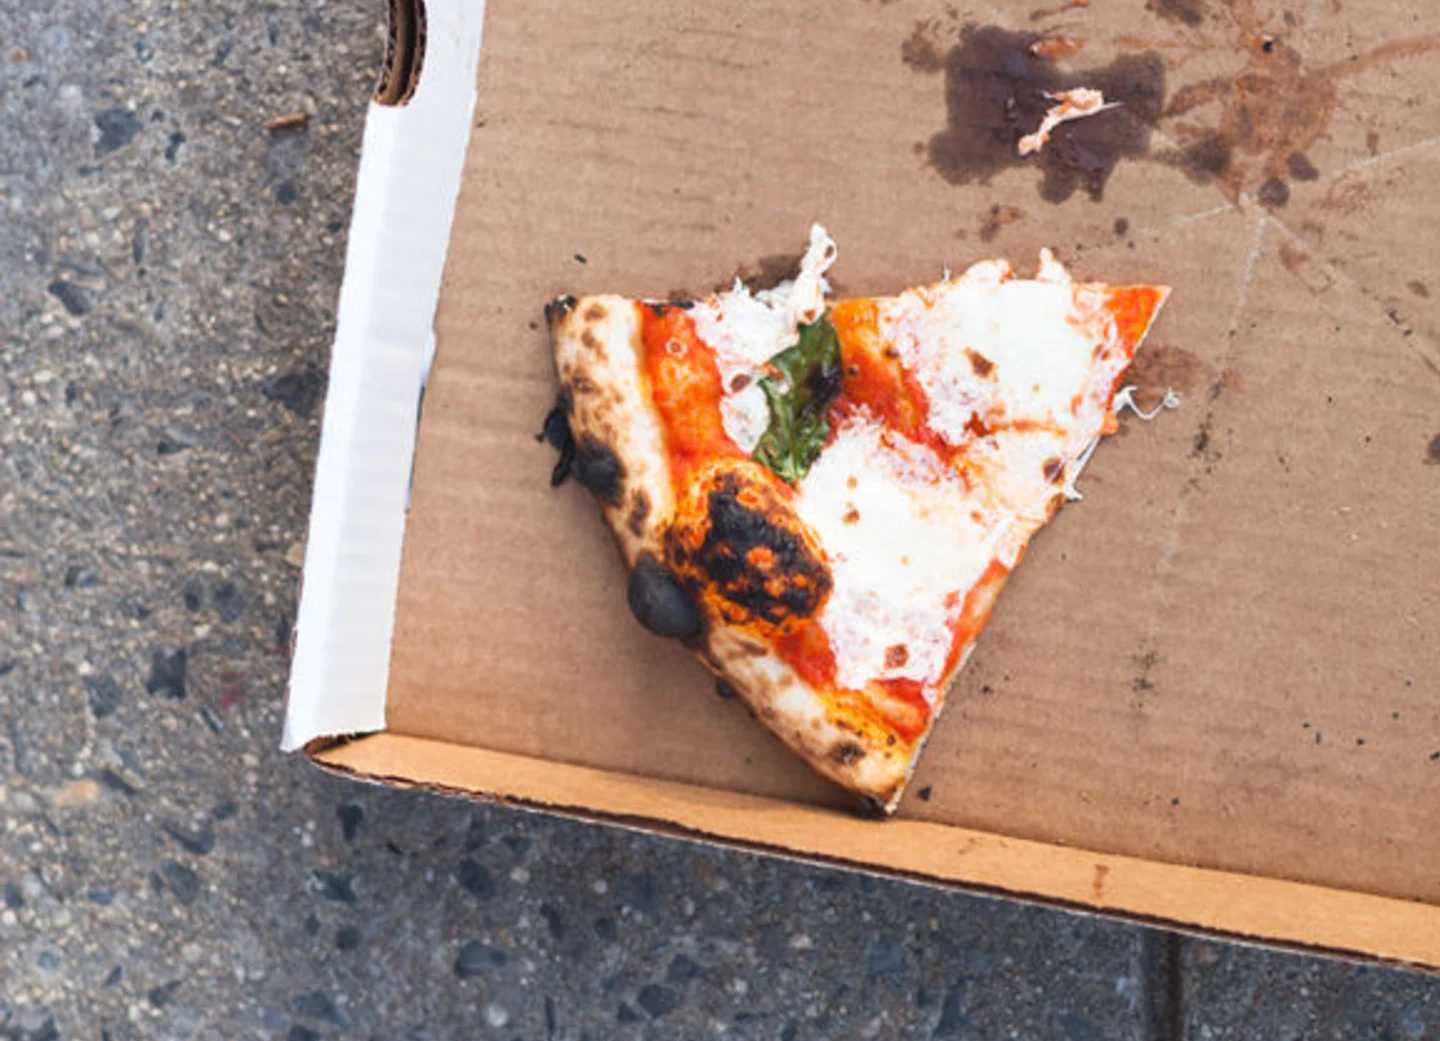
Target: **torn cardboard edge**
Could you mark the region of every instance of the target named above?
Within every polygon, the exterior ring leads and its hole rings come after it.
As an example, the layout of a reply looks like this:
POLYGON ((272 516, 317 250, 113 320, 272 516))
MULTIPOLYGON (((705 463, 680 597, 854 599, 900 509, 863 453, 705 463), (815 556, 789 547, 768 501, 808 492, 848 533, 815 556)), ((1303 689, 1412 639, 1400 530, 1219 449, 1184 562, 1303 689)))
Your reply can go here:
POLYGON ((901 818, 879 823, 836 811, 724 790, 635 776, 392 733, 382 733, 339 742, 318 742, 306 750, 321 767, 360 778, 474 797, 478 793, 508 805, 795 859, 804 862, 873 872, 914 881, 1189 931, 1198 935, 1311 953, 1375 959, 1415 968, 1440 967, 1440 907, 1362 893, 1198 867, 1167 864, 901 818))
POLYGON ((423 68, 427 33, 427 20, 424 0, 388 0, 387 45, 382 69, 372 96, 374 103, 384 106, 404 106, 411 100, 418 85, 423 68))
POLYGON ((395 0, 392 16, 408 41, 405 78, 414 79, 414 42, 425 36, 423 77, 407 86, 408 104, 371 103, 366 119, 315 475, 282 747, 292 751, 323 735, 383 730, 391 641, 420 398, 434 341, 432 327, 475 104, 477 67, 485 5, 482 0, 429 0, 419 23, 411 17, 421 0, 395 0))

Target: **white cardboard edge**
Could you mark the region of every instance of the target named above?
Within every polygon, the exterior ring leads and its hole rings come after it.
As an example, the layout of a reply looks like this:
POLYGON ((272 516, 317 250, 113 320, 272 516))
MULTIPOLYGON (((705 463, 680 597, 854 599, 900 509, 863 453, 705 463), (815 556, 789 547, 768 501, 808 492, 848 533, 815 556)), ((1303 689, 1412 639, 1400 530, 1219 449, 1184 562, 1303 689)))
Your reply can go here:
POLYGON ((366 118, 317 459, 281 749, 294 751, 317 737, 384 730, 388 671, 420 398, 433 346, 433 324, 474 109, 485 0, 426 0, 426 46, 419 83, 409 104, 398 108, 371 104, 366 118))

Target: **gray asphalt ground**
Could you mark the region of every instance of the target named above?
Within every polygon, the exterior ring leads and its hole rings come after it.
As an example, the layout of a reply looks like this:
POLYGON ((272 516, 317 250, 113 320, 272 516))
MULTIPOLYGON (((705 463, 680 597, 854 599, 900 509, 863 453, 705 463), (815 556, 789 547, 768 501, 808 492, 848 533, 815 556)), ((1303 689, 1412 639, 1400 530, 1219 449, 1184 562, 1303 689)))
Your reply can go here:
POLYGON ((0 1041, 167 1039, 697 1038, 1216 1039, 1440 1039, 1440 988, 1434 978, 1227 945, 467 803, 344 783, 275 751, 319 408, 366 96, 381 55, 381 8, 376 0, 174 3, 0 2, 0 1041), (310 115, 305 129, 271 132, 266 122, 292 110, 310 115))

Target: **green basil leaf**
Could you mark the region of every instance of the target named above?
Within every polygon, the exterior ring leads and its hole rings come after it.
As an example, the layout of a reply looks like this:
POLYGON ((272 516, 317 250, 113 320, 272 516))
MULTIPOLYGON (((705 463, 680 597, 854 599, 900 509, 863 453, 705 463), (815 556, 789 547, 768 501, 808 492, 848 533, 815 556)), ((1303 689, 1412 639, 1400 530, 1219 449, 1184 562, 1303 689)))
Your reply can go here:
POLYGON ((794 484, 803 478, 820 453, 829 432, 826 416, 843 383, 839 340, 826 312, 814 323, 800 326, 798 343, 772 358, 770 363, 780 374, 763 378, 759 384, 770 407, 770 423, 757 445, 753 457, 789 483, 794 484))

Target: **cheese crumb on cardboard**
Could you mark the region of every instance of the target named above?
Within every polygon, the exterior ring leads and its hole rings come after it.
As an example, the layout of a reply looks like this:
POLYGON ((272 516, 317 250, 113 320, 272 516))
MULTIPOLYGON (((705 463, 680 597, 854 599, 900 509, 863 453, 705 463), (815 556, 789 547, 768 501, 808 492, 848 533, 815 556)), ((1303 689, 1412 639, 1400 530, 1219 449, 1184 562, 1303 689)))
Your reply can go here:
POLYGON ((1038 129, 1033 133, 1022 137, 1018 144, 1019 155, 1026 156, 1040 151, 1048 141, 1051 133, 1056 127, 1065 122, 1090 116, 1118 106, 1119 102, 1106 102, 1101 91, 1088 88, 1077 88, 1057 93, 1047 93, 1048 99, 1058 102, 1047 111, 1038 129))

